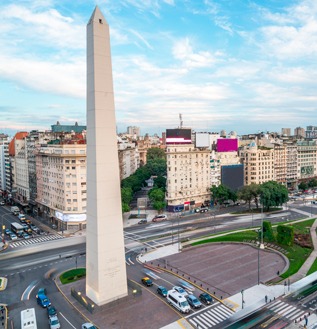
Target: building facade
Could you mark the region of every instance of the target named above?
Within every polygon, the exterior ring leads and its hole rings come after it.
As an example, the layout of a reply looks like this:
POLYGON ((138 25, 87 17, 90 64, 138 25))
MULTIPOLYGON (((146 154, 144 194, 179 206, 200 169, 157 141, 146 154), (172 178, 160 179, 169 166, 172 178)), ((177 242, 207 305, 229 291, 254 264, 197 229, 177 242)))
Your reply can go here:
POLYGON ((304 180, 316 177, 317 172, 316 169, 316 158, 317 160, 316 153, 317 148, 316 145, 316 141, 297 141, 297 145, 298 159, 297 166, 298 174, 297 178, 300 180, 304 180))
POLYGON ((244 175, 245 185, 249 185, 253 183, 260 184, 268 181, 275 180, 274 167, 274 149, 259 146, 257 146, 255 142, 251 142, 249 146, 245 147, 240 151, 240 155, 242 159, 244 166, 244 175))
POLYGON ((37 191, 37 196, 36 200, 38 207, 38 213, 49 218, 52 224, 56 224, 59 230, 71 230, 73 231, 85 228, 86 224, 86 144, 62 144, 58 145, 52 144, 46 144, 35 151, 36 161, 37 191))
POLYGON ((210 201, 210 153, 209 149, 198 149, 194 147, 194 144, 187 144, 185 145, 179 144, 167 145, 166 149, 167 165, 167 181, 166 198, 168 209, 168 211, 175 212, 187 210, 206 203, 210 201))

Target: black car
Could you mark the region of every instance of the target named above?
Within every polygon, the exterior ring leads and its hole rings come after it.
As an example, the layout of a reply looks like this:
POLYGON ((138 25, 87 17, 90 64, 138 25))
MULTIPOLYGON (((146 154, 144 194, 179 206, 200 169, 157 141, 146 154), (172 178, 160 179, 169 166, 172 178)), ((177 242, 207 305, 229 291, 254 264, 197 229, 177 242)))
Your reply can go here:
POLYGON ((207 293, 203 293, 199 295, 199 299, 204 303, 208 305, 211 304, 212 304, 213 300, 211 296, 207 293))
POLYGON ((147 223, 147 219, 142 219, 137 223, 140 224, 146 224, 147 223))
POLYGON ((48 317, 49 317, 57 315, 57 311, 55 307, 53 306, 49 306, 47 307, 47 311, 48 317))
POLYGON ((162 296, 165 297, 167 297, 167 289, 165 287, 161 286, 160 285, 157 289, 157 293, 162 296))

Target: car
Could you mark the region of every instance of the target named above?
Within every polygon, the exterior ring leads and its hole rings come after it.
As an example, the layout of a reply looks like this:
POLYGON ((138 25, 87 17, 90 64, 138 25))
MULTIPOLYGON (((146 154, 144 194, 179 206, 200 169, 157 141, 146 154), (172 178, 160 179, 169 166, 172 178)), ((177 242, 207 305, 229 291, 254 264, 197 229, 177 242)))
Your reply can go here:
POLYGON ((213 298, 207 293, 203 293, 199 295, 199 299, 204 303, 208 305, 213 303, 213 298))
POLYGON ((12 233, 10 229, 9 229, 5 229, 4 233, 7 235, 13 234, 12 233))
POLYGON ((98 328, 91 323, 84 323, 83 325, 82 323, 81 329, 96 329, 98 328))
POLYGON ((5 205, 5 201, 0 201, 0 205, 3 206, 5 205))
POLYGON ((187 291, 182 288, 183 287, 178 286, 174 286, 172 289, 178 292, 178 293, 186 298, 188 295, 187 291))
POLYGON ((46 289, 44 288, 40 288, 38 291, 37 296, 36 294, 37 303, 43 307, 44 308, 45 308, 52 305, 49 299, 46 294, 46 289))
POLYGON ((30 235, 28 233, 24 232, 23 231, 22 236, 24 239, 29 239, 30 237, 30 235))
POLYGON ((24 231, 29 230, 29 226, 24 222, 25 223, 21 223, 21 227, 22 226, 24 231))
POLYGON ((148 287, 153 285, 153 283, 151 279, 147 277, 144 277, 144 279, 143 277, 141 281, 144 285, 148 286, 148 287))
POLYGON ((16 234, 12 233, 10 235, 10 239, 13 240, 17 240, 18 238, 16 234))
POLYGON ((57 225, 56 224, 52 224, 52 228, 55 229, 57 229, 57 225))
POLYGON ((146 224, 147 223, 147 219, 142 219, 137 223, 140 224, 146 224))
POLYGON ((200 211, 200 213, 203 213, 208 212, 208 208, 201 208, 200 211))
POLYGON ((162 286, 158 286, 157 291, 158 294, 164 297, 167 297, 167 294, 168 292, 166 288, 162 286))
POLYGON ((167 220, 167 215, 163 214, 161 215, 156 215, 152 220, 152 222, 164 221, 167 220))
POLYGON ((192 295, 189 295, 187 298, 187 300, 189 304, 192 308, 200 308, 202 305, 202 303, 198 300, 196 296, 192 295))
POLYGON ((57 315, 57 311, 55 307, 53 306, 49 306, 47 307, 47 311, 48 317, 49 317, 57 315))
POLYGON ((31 230, 35 232, 36 233, 40 233, 40 229, 36 226, 32 224, 30 226, 31 230))
POLYGON ((50 329, 59 329, 60 327, 60 323, 58 318, 55 314, 55 316, 49 317, 49 321, 50 329))

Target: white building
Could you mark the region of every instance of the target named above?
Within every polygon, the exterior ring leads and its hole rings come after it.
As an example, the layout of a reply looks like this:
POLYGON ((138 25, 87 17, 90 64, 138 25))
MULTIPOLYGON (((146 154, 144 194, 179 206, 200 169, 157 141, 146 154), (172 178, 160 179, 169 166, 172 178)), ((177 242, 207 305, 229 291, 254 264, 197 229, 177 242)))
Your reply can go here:
POLYGON ((76 230, 85 228, 86 222, 86 144, 63 144, 59 145, 49 144, 39 148, 36 152, 37 188, 37 200, 39 214, 44 214, 50 218, 53 224, 57 224, 59 230, 76 230))
POLYGON ((166 146, 167 168, 167 182, 166 199, 168 206, 168 211, 174 212, 176 211, 187 210, 196 206, 199 206, 207 201, 209 202, 210 198, 210 152, 208 148, 204 149, 198 149, 194 147, 194 144, 171 144, 166 146))

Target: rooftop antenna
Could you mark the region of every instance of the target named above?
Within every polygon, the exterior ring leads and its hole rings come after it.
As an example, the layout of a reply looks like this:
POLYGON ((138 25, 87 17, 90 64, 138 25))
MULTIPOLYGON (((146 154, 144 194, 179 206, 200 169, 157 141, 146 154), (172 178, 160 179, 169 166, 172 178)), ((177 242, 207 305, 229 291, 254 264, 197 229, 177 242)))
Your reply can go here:
POLYGON ((180 122, 180 129, 184 128, 183 127, 182 115, 180 112, 179 116, 180 122))

